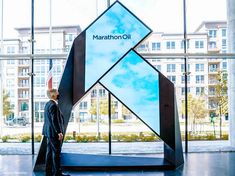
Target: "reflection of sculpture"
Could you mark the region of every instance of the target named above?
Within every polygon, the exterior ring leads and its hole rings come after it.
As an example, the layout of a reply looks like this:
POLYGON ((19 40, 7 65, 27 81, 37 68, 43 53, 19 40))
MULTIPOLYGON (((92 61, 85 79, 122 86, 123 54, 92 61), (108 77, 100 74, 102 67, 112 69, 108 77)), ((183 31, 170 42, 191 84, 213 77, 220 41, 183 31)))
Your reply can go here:
MULTIPOLYGON (((164 141, 164 161, 158 159, 155 163, 151 162, 154 166, 158 167, 162 165, 169 168, 176 167, 183 163, 183 157, 181 140, 180 135, 177 108, 175 107, 174 92, 174 85, 159 72, 145 61, 145 60, 132 49, 152 31, 121 4, 117 1, 75 39, 68 58, 60 84, 59 89, 61 97, 59 101, 59 105, 65 119, 65 128, 67 127, 72 107, 98 82, 104 86, 112 94, 123 103, 144 123, 156 134, 164 141)), ((43 139, 36 163, 35 168, 43 163, 43 157, 45 153, 45 142, 43 139)), ((78 167, 75 160, 72 165, 78 167)), ((143 164, 137 167, 145 166, 149 164, 143 164)), ((124 162, 125 158, 120 160, 124 162)), ((71 162, 66 164, 70 166, 71 162)), ((71 161, 72 155, 69 160, 71 161)), ((99 158, 97 155, 95 158, 99 158)))

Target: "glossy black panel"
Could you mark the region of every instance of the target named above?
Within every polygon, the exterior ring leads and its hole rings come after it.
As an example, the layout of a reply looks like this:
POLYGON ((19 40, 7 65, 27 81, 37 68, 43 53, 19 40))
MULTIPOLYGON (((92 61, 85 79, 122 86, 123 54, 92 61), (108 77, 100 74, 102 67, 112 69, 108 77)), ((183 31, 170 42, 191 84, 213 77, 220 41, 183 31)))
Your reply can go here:
MULTIPOLYGON (((124 171, 81 171, 77 172, 67 171, 69 173, 73 176, 117 176, 123 175, 128 176, 188 176, 234 176, 235 170, 235 152, 211 152, 209 153, 190 153, 185 156, 185 162, 184 166, 179 168, 175 170, 159 171, 144 171, 146 170, 124 171)), ((33 172, 33 167, 32 167, 35 157, 31 155, 0 155, 0 175, 3 176, 7 175, 12 176, 22 175, 25 176, 43 176, 46 174, 42 171, 38 172, 33 172)), ((152 155, 152 157, 161 157, 161 155, 152 155)))
POLYGON ((73 74, 73 104, 75 104, 85 93, 85 49, 86 51, 85 44, 85 37, 86 39, 85 31, 83 31, 74 41, 74 49, 73 54, 74 52, 73 63, 74 67, 73 74))

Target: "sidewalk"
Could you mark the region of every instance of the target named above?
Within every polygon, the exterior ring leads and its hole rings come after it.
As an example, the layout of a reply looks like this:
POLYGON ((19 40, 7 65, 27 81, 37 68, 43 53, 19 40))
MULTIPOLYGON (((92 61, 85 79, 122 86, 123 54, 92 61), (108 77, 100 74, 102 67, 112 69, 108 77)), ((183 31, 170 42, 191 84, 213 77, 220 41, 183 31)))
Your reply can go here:
MULTIPOLYGON (((120 142, 118 143, 113 141, 112 146, 112 154, 140 154, 159 153, 163 153, 163 142, 120 142)), ((188 152, 226 152, 235 151, 235 147, 231 147, 228 141, 190 141, 188 144, 188 152)), ((108 154, 108 143, 64 143, 63 145, 62 152, 67 153, 75 153, 104 154, 108 154)), ((31 154, 31 143, 0 143, 0 155, 11 154, 31 154)), ((37 155, 40 143, 35 143, 35 153, 37 155)), ((184 149, 184 141, 183 143, 183 151, 184 149)))

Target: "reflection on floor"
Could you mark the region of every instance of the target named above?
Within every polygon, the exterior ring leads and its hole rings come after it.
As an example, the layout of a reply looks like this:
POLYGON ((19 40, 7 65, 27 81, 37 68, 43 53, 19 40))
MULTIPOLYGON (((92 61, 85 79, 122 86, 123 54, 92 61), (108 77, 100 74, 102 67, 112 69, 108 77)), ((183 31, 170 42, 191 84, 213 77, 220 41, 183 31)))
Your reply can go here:
MULTIPOLYGON (((163 142, 112 142, 112 154, 128 154, 137 153, 135 154, 141 153, 145 154, 154 153, 163 153, 163 142)), ((228 140, 217 140, 213 141, 189 141, 188 146, 188 151, 191 152, 228 152, 235 151, 235 147, 231 147, 228 140)), ((62 149, 64 153, 73 153, 94 154, 108 154, 109 150, 109 145, 105 142, 101 142, 97 143, 64 143, 62 149)), ((10 154, 31 154, 31 147, 32 147, 31 143, 20 143, 0 143, 0 155, 10 154)), ((40 143, 35 143, 35 153, 37 153, 39 149, 40 143)), ((183 151, 185 148, 185 142, 182 142, 183 146, 183 151)))
MULTIPOLYGON (((129 171, 110 171, 104 172, 106 171, 98 172, 72 172, 66 171, 73 176, 97 176, 95 175, 104 176, 147 176, 235 176, 235 152, 215 152, 213 153, 192 153, 185 155, 185 164, 176 170, 170 171, 145 171, 141 170, 129 171)), ((43 172, 39 172, 35 173, 32 172, 32 167, 35 156, 29 155, 0 155, 0 176, 43 176, 44 174, 43 172)))

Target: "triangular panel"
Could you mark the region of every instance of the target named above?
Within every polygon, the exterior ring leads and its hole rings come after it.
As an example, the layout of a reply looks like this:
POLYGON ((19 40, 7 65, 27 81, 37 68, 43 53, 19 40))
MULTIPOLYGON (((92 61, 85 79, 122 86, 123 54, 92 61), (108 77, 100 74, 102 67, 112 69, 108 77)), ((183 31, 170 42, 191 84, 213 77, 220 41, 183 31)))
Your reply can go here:
POLYGON ((104 13, 93 23, 86 29, 86 41, 85 64, 85 90, 87 90, 111 67, 126 53, 129 49, 134 47, 148 35, 152 31, 145 25, 135 16, 120 3, 116 2, 104 13))
POLYGON ((160 112, 159 97, 159 76, 158 72, 151 67, 146 61, 132 50, 123 57, 121 61, 116 64, 100 81, 105 87, 121 101, 131 110, 157 134, 160 135, 160 115, 159 110, 160 112))

